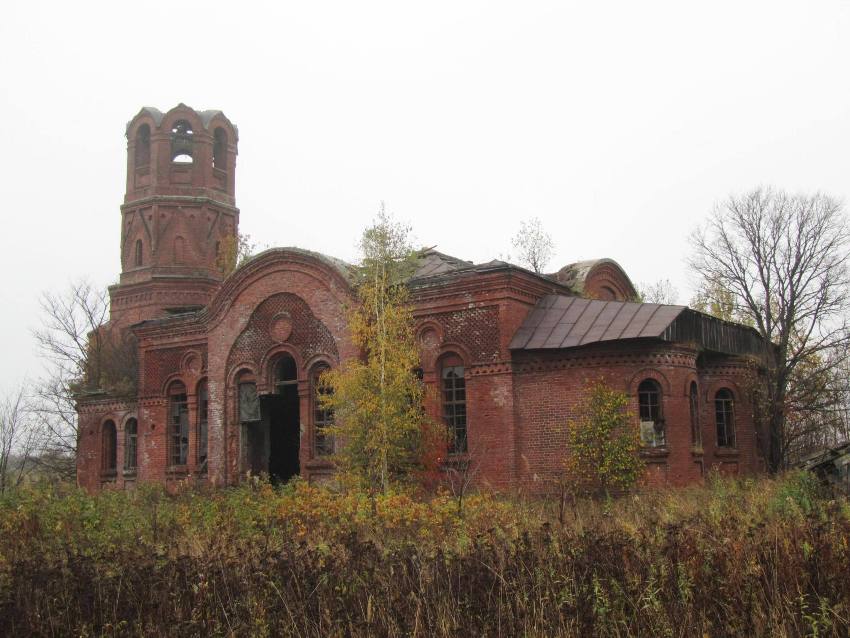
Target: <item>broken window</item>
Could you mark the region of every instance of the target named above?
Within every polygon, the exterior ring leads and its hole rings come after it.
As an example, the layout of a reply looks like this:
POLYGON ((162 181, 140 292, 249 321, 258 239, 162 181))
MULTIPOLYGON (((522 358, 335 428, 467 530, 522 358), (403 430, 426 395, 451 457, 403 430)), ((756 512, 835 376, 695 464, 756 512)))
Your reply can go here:
POLYGON ((124 470, 130 472, 135 471, 137 466, 137 420, 134 418, 130 418, 125 425, 125 449, 124 470))
POLYGON ((193 131, 190 123, 185 120, 178 120, 173 124, 171 132, 171 157, 173 162, 178 163, 193 163, 193 131))
POLYGON ((735 447, 734 402, 733 396, 730 390, 726 388, 722 388, 715 394, 715 409, 717 432, 717 443, 718 447, 735 447))
POLYGON ((692 443, 694 447, 702 447, 701 430, 699 419, 699 407, 698 390, 696 382, 691 382, 689 393, 689 401, 691 425, 692 437, 692 443))
POLYGON ((257 422, 261 420, 259 399, 257 393, 256 384, 252 382, 244 382, 239 384, 239 407, 240 423, 257 422))
POLYGON ((297 384, 297 367, 293 358, 289 354, 285 354, 280 357, 275 366, 275 386, 280 393, 280 386, 297 384))
POLYGON ((465 386, 465 370, 463 365, 450 365, 459 362, 458 357, 450 357, 444 363, 441 375, 442 379, 443 417, 447 427, 449 437, 448 446, 448 451, 455 454, 467 452, 467 416, 465 386))
POLYGON ((104 473, 115 473, 117 465, 117 433, 115 423, 111 420, 104 422, 102 430, 102 469, 104 473))
POLYGON ((174 382, 169 391, 169 461, 171 466, 183 466, 187 465, 189 442, 189 416, 187 396, 185 386, 179 382, 174 382))
POLYGON ((213 166, 218 169, 225 170, 227 169, 226 161, 227 143, 227 136, 225 130, 219 127, 215 129, 214 135, 213 156, 213 166))
POLYGON ((197 453, 197 464, 199 472, 206 473, 207 469, 208 441, 208 414, 209 410, 208 389, 207 381, 203 380, 198 384, 197 399, 198 414, 197 453))
POLYGON ((661 406, 661 389, 658 383, 652 379, 646 379, 638 386, 638 396, 640 423, 640 431, 642 444, 647 447, 661 447, 666 445, 665 429, 661 406))
POLYGON ((312 379, 313 393, 314 449, 315 456, 324 456, 332 454, 334 446, 332 436, 326 432, 326 428, 333 424, 333 409, 321 405, 320 397, 332 394, 332 388, 321 382, 321 375, 329 369, 327 366, 322 365, 315 368, 312 379))
POLYGON ((146 166, 150 163, 150 157, 151 153, 150 144, 150 129, 147 124, 143 124, 137 131, 136 135, 134 157, 134 164, 135 168, 146 166))
POLYGON ((134 264, 137 268, 143 265, 143 244, 141 239, 137 239, 135 243, 135 249, 134 264))

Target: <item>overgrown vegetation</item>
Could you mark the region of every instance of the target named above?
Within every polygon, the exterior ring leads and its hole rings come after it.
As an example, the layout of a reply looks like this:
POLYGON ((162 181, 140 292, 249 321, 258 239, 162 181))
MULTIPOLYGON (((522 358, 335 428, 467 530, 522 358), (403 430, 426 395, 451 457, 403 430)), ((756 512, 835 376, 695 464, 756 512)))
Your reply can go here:
POLYGON ((808 475, 790 474, 779 479, 737 480, 713 478, 704 487, 636 494, 603 504, 582 500, 564 526, 556 524, 555 504, 470 494, 461 516, 450 497, 439 495, 426 501, 393 491, 377 496, 374 508, 363 492, 339 493, 297 482, 278 489, 264 483, 205 493, 191 490, 172 497, 153 487, 92 497, 71 488, 45 486, 14 491, 0 498, 0 635, 340 636, 846 636, 850 625, 850 506, 826 499, 808 475))
POLYGON ((575 411, 577 417, 568 423, 567 436, 569 453, 564 458, 564 470, 559 486, 561 502, 558 518, 563 522, 565 501, 568 495, 574 499, 578 496, 610 496, 612 492, 623 492, 632 488, 637 481, 644 466, 642 459, 638 455, 640 440, 637 424, 630 412, 628 395, 609 386, 601 378, 587 383, 581 403, 575 411))
POLYGON ((339 368, 324 373, 322 381, 326 389, 321 395, 322 403, 334 412, 337 423, 328 429, 340 442, 336 459, 343 476, 368 489, 370 494, 385 493, 394 483, 405 482, 424 469, 429 450, 436 444, 436 427, 423 410, 423 387, 415 373, 420 364, 414 333, 413 311, 405 281, 413 272, 416 254, 408 238, 409 228, 394 221, 382 208, 376 222, 364 231, 360 244, 362 259, 355 272, 357 302, 349 311, 349 328, 352 339, 363 354, 362 358, 345 361, 339 368))

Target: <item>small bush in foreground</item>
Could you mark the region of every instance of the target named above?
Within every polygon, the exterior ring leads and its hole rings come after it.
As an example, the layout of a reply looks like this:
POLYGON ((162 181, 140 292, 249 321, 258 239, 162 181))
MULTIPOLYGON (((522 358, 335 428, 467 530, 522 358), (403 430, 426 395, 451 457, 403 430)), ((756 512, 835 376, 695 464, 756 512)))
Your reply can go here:
POLYGON ((549 523, 557 508, 545 502, 522 503, 479 494, 470 496, 460 517, 453 499, 440 495, 424 502, 404 493, 379 494, 375 500, 358 493, 337 494, 299 481, 278 489, 264 483, 206 493, 191 491, 171 498, 153 487, 92 497, 79 491, 44 487, 19 491, 0 499, 0 635, 316 636, 846 636, 850 625, 850 510, 846 502, 824 500, 807 476, 794 474, 775 480, 712 479, 705 487, 635 494, 604 505, 581 501, 566 526, 549 523))

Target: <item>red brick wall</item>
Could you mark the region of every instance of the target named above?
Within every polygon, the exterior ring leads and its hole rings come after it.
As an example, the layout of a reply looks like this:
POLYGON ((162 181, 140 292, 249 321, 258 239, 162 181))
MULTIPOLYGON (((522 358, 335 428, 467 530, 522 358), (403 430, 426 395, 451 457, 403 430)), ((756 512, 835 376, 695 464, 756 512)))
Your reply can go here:
POLYGON ((662 388, 662 412, 665 419, 667 450, 649 450, 643 455, 648 465, 644 483, 682 485, 701 479, 704 469, 715 467, 728 473, 747 474, 762 470, 762 465, 756 446, 755 426, 748 389, 754 381, 753 369, 744 362, 731 357, 719 357, 712 368, 698 367, 696 352, 687 348, 661 344, 622 343, 615 345, 597 345, 551 355, 533 356, 524 353, 515 364, 516 411, 519 435, 520 483, 533 491, 545 491, 560 471, 562 461, 568 454, 566 424, 575 416, 586 382, 602 378, 611 386, 628 393, 632 404, 631 409, 637 423, 637 387, 644 378, 654 378, 662 388), (734 451, 718 450, 716 444, 713 395, 719 387, 729 387, 735 391, 737 446, 734 451), (700 391, 699 416, 703 444, 701 450, 692 444, 689 390, 691 380, 696 380, 700 391))

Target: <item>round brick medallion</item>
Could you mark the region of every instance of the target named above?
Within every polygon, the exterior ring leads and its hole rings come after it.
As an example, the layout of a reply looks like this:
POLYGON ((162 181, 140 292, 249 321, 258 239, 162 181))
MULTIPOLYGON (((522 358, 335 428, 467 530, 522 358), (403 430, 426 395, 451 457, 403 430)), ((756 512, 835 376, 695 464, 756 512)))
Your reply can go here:
POLYGON ((292 320, 289 313, 280 313, 274 317, 271 324, 270 335, 276 342, 283 342, 287 340, 291 334, 292 328, 292 320))

